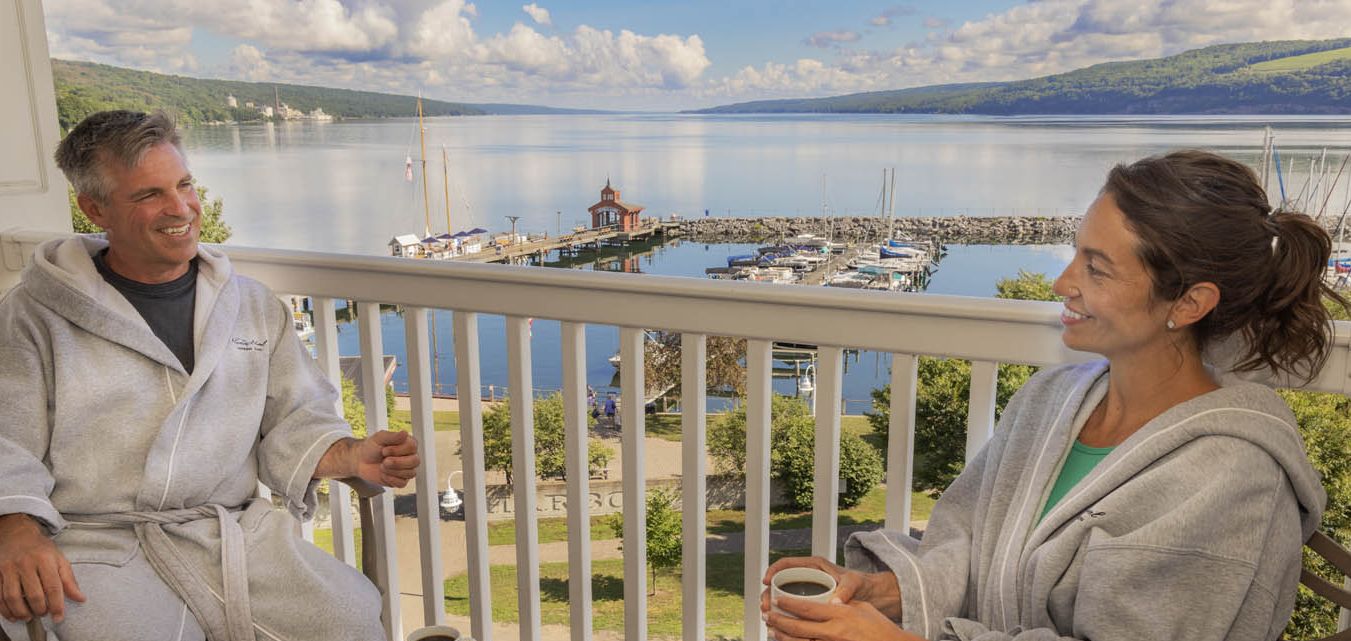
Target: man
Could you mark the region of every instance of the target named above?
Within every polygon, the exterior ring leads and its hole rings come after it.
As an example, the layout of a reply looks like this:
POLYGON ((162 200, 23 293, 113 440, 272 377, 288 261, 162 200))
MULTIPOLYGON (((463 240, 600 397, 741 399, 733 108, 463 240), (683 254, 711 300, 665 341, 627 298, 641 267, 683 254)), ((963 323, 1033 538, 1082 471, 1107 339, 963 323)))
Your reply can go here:
POLYGON ((312 516, 318 479, 353 476, 399 488, 415 475, 418 445, 409 435, 383 431, 358 441, 335 411, 336 392, 295 337, 288 308, 263 285, 233 273, 224 254, 198 245, 201 209, 173 122, 161 114, 114 111, 94 114, 75 127, 57 149, 57 162, 76 189, 80 208, 107 236, 61 239, 40 245, 21 282, 0 301, 0 611, 11 637, 32 617, 46 617, 62 641, 141 639, 381 639, 378 593, 358 572, 295 536, 295 521, 253 496, 260 480, 276 492, 296 518, 312 516))

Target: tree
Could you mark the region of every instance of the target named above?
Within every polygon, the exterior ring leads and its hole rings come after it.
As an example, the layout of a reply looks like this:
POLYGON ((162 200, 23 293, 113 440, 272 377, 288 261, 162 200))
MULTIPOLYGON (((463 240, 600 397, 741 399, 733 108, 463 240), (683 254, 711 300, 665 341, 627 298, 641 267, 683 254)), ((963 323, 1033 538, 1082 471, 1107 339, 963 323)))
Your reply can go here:
MULTIPOLYGON (((564 414, 562 395, 555 393, 545 398, 534 400, 534 432, 536 464, 536 475, 545 478, 566 478, 564 414)), ((497 404, 483 416, 485 465, 487 469, 502 471, 509 485, 513 482, 512 437, 510 423, 510 405, 506 401, 497 404)), ((588 443, 589 472, 596 473, 613 458, 613 449, 597 439, 591 438, 588 443)), ((587 416, 587 430, 594 426, 594 420, 587 416)))
MULTIPOLYGON (((964 468, 967 417, 969 413, 970 379, 970 363, 964 360, 928 357, 920 357, 918 364, 918 388, 916 394, 916 418, 914 483, 917 489, 939 495, 964 468)), ((1017 277, 1000 280, 996 285, 997 297, 1008 299, 1055 301, 1051 280, 1043 274, 1020 271, 1017 277)), ((1037 369, 1030 366, 1003 363, 998 369, 996 396, 996 417, 1001 416, 1006 403, 1037 369)), ((890 425, 890 387, 886 386, 872 391, 872 411, 866 415, 881 443, 886 443, 890 425)))
POLYGON ((343 410, 343 416, 352 429, 355 438, 366 438, 367 430, 364 404, 360 399, 357 393, 355 383, 344 376, 341 382, 341 395, 343 410))
MULTIPOLYGON (((1343 395, 1282 390, 1280 393, 1295 414, 1310 462, 1322 478, 1327 495, 1327 505, 1321 525, 1323 531, 1344 545, 1351 543, 1351 457, 1346 456, 1351 450, 1351 399, 1343 395)), ((1315 595, 1304 586, 1300 586, 1294 612, 1283 638, 1306 639, 1328 637, 1337 630, 1338 608, 1334 603, 1315 595)), ((1329 564, 1305 550, 1304 565, 1337 584, 1343 582, 1329 564)))
MULTIPOLYGON (((232 236, 232 229, 222 220, 223 206, 223 198, 207 199, 208 188, 198 185, 196 189, 202 208, 199 238, 201 242, 222 244, 232 236)), ((77 233, 99 233, 103 230, 91 222, 80 208, 74 188, 68 188, 68 196, 73 229, 77 233)))
MULTIPOLYGON (((659 571, 668 571, 678 566, 681 562, 683 554, 681 514, 676 508, 679 496, 675 488, 656 488, 647 492, 645 509, 646 529, 647 563, 651 576, 651 591, 648 595, 654 595, 657 590, 657 579, 659 571)), ((614 534, 622 539, 624 535, 623 514, 618 512, 610 518, 608 524, 614 534)))
MULTIPOLYGON (((814 492, 815 420, 804 400, 776 394, 771 401, 771 447, 770 474, 783 484, 787 498, 794 508, 804 510, 812 508, 814 492)), ((854 507, 880 482, 884 473, 880 457, 872 447, 855 434, 843 433, 840 444, 840 475, 845 487, 838 501, 841 507, 854 507)), ((742 403, 737 410, 725 414, 709 429, 708 450, 719 470, 745 475, 746 412, 742 403)))
MULTIPOLYGON (((706 340, 706 384, 711 389, 726 389, 738 396, 744 396, 746 387, 746 372, 744 362, 746 351, 746 340, 722 336, 709 336, 706 340)), ((651 390, 663 390, 679 386, 681 379, 681 334, 673 332, 654 331, 649 333, 651 340, 645 341, 644 375, 647 387, 651 390)))

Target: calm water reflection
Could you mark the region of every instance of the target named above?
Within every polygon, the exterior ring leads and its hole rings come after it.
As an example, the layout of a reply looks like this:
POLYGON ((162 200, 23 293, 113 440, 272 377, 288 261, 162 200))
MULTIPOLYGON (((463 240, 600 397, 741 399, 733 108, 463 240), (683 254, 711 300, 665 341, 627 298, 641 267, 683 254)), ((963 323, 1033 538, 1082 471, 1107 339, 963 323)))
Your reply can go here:
MULTIPOLYGON (((1351 118, 981 118, 918 116, 749 116, 599 115, 448 118, 427 121, 432 230, 446 229, 441 148, 446 148, 453 227, 510 228, 503 216, 519 214, 522 231, 555 231, 582 222, 608 176, 628 200, 646 205, 648 215, 718 216, 876 214, 883 167, 897 168, 897 215, 1076 214, 1091 201, 1111 165, 1179 147, 1205 147, 1257 164, 1265 124, 1273 123, 1284 158, 1296 158, 1291 185, 1302 184, 1309 157, 1325 146, 1339 158, 1351 149, 1351 118)), ((189 130, 186 140, 195 176, 224 201, 235 244, 383 255, 393 234, 423 231, 422 185, 404 180, 405 157, 419 154, 415 120, 202 127, 189 130)), ((1069 247, 953 246, 930 284, 930 292, 990 297, 997 279, 1025 270, 1056 275, 1071 256, 1069 247)), ((728 255, 748 252, 754 245, 681 243, 660 247, 636 257, 637 267, 645 273, 701 277, 705 267, 724 264, 728 255)), ((844 390, 851 412, 863 411, 870 390, 887 382, 889 356, 864 353, 850 356, 844 390)), ((559 324, 541 319, 533 324, 533 384, 542 391, 560 387, 559 324)), ((506 381, 505 341, 501 317, 481 318, 482 381, 499 393, 506 381)), ((611 327, 588 327, 587 381, 603 393, 615 373, 606 359, 618 349, 617 331, 611 327)), ((450 313, 436 313, 437 379, 450 392, 455 379, 450 313)), ((389 313, 382 321, 386 350, 405 363, 401 319, 389 313)), ((358 353, 355 326, 339 328, 342 354, 358 353)), ((795 380, 776 380, 776 391, 795 393, 795 380)), ((396 389, 407 389, 403 367, 395 375, 396 389)))
MULTIPOLYGON (((554 232, 582 221, 608 176, 630 201, 645 204, 648 215, 796 215, 876 213, 883 167, 897 168, 897 215, 972 214, 1062 214, 1079 212, 1093 197, 1110 165, 1178 147, 1206 147, 1256 163, 1264 124, 1273 123, 1285 157, 1301 156, 1296 172, 1308 169, 1304 157, 1325 146, 1339 154, 1351 149, 1351 118, 982 118, 931 116, 796 116, 588 115, 441 118, 427 121, 432 229, 445 230, 442 146, 448 157, 452 225, 507 229, 506 215, 520 215, 522 230, 554 232)), ((186 138, 195 175, 223 199, 238 244, 383 255, 390 236, 424 229, 421 185, 404 181, 405 158, 419 154, 416 121, 388 120, 192 128, 186 138)))

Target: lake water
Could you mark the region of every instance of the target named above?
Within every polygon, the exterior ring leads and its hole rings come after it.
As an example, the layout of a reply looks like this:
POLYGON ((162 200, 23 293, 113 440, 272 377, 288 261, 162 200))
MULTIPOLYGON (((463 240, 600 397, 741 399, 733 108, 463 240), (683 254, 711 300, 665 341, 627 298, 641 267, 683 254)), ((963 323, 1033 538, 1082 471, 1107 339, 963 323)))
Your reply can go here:
MULTIPOLYGON (((1062 215, 1082 213, 1112 165, 1184 146, 1210 149, 1258 165, 1264 126, 1271 124, 1288 173, 1287 188, 1292 195, 1305 185, 1310 159, 1327 147, 1333 171, 1351 148, 1351 117, 1057 117, 1015 118, 865 115, 730 116, 639 114, 625 115, 471 117, 430 119, 426 125, 431 231, 446 230, 446 195, 449 191, 451 228, 480 226, 496 232, 511 229, 506 215, 519 216, 520 232, 551 232, 589 222, 586 211, 608 178, 627 201, 645 204, 647 216, 878 215, 882 168, 896 168, 896 215, 1062 215)), ((197 180, 225 200, 225 219, 235 231, 231 244, 383 255, 392 235, 425 231, 417 120, 317 122, 193 128, 184 139, 197 180), (414 157, 415 181, 405 181, 405 158, 414 157)), ((1071 256, 1068 246, 953 246, 929 286, 930 293, 992 296, 996 280, 1027 270, 1055 276, 1071 256)), ((701 277, 705 267, 725 264, 725 256, 753 250, 753 245, 677 242, 636 257, 645 273, 701 277)), ((870 389, 886 383, 887 355, 850 354, 844 392, 851 412, 862 411, 870 389)), ((536 320, 532 338, 535 387, 545 390, 560 386, 558 324, 536 320)), ((481 321, 483 382, 499 394, 507 379, 502 319, 485 316, 481 321)), ((606 359, 617 349, 617 330, 594 326, 588 333, 588 382, 603 394, 615 373, 606 359)), ((448 388, 454 380, 450 314, 436 314, 439 358, 436 378, 448 388)), ((390 313, 383 321, 386 350, 403 361, 402 321, 390 313)), ((358 353, 355 326, 340 327, 340 349, 344 355, 358 353)), ((794 393, 795 381, 777 380, 776 391, 794 393)), ((402 367, 395 377, 396 389, 407 389, 402 367)))

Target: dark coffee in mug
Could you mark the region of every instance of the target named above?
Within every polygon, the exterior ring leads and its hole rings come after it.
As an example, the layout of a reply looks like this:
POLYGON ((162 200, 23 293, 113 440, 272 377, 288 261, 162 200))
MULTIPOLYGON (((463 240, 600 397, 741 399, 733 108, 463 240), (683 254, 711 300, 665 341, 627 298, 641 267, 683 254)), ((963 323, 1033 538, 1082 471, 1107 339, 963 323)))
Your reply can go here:
POLYGON ((807 597, 820 595, 825 593, 829 590, 828 586, 819 583, 808 581, 794 581, 779 585, 778 589, 788 594, 801 597, 807 597))

